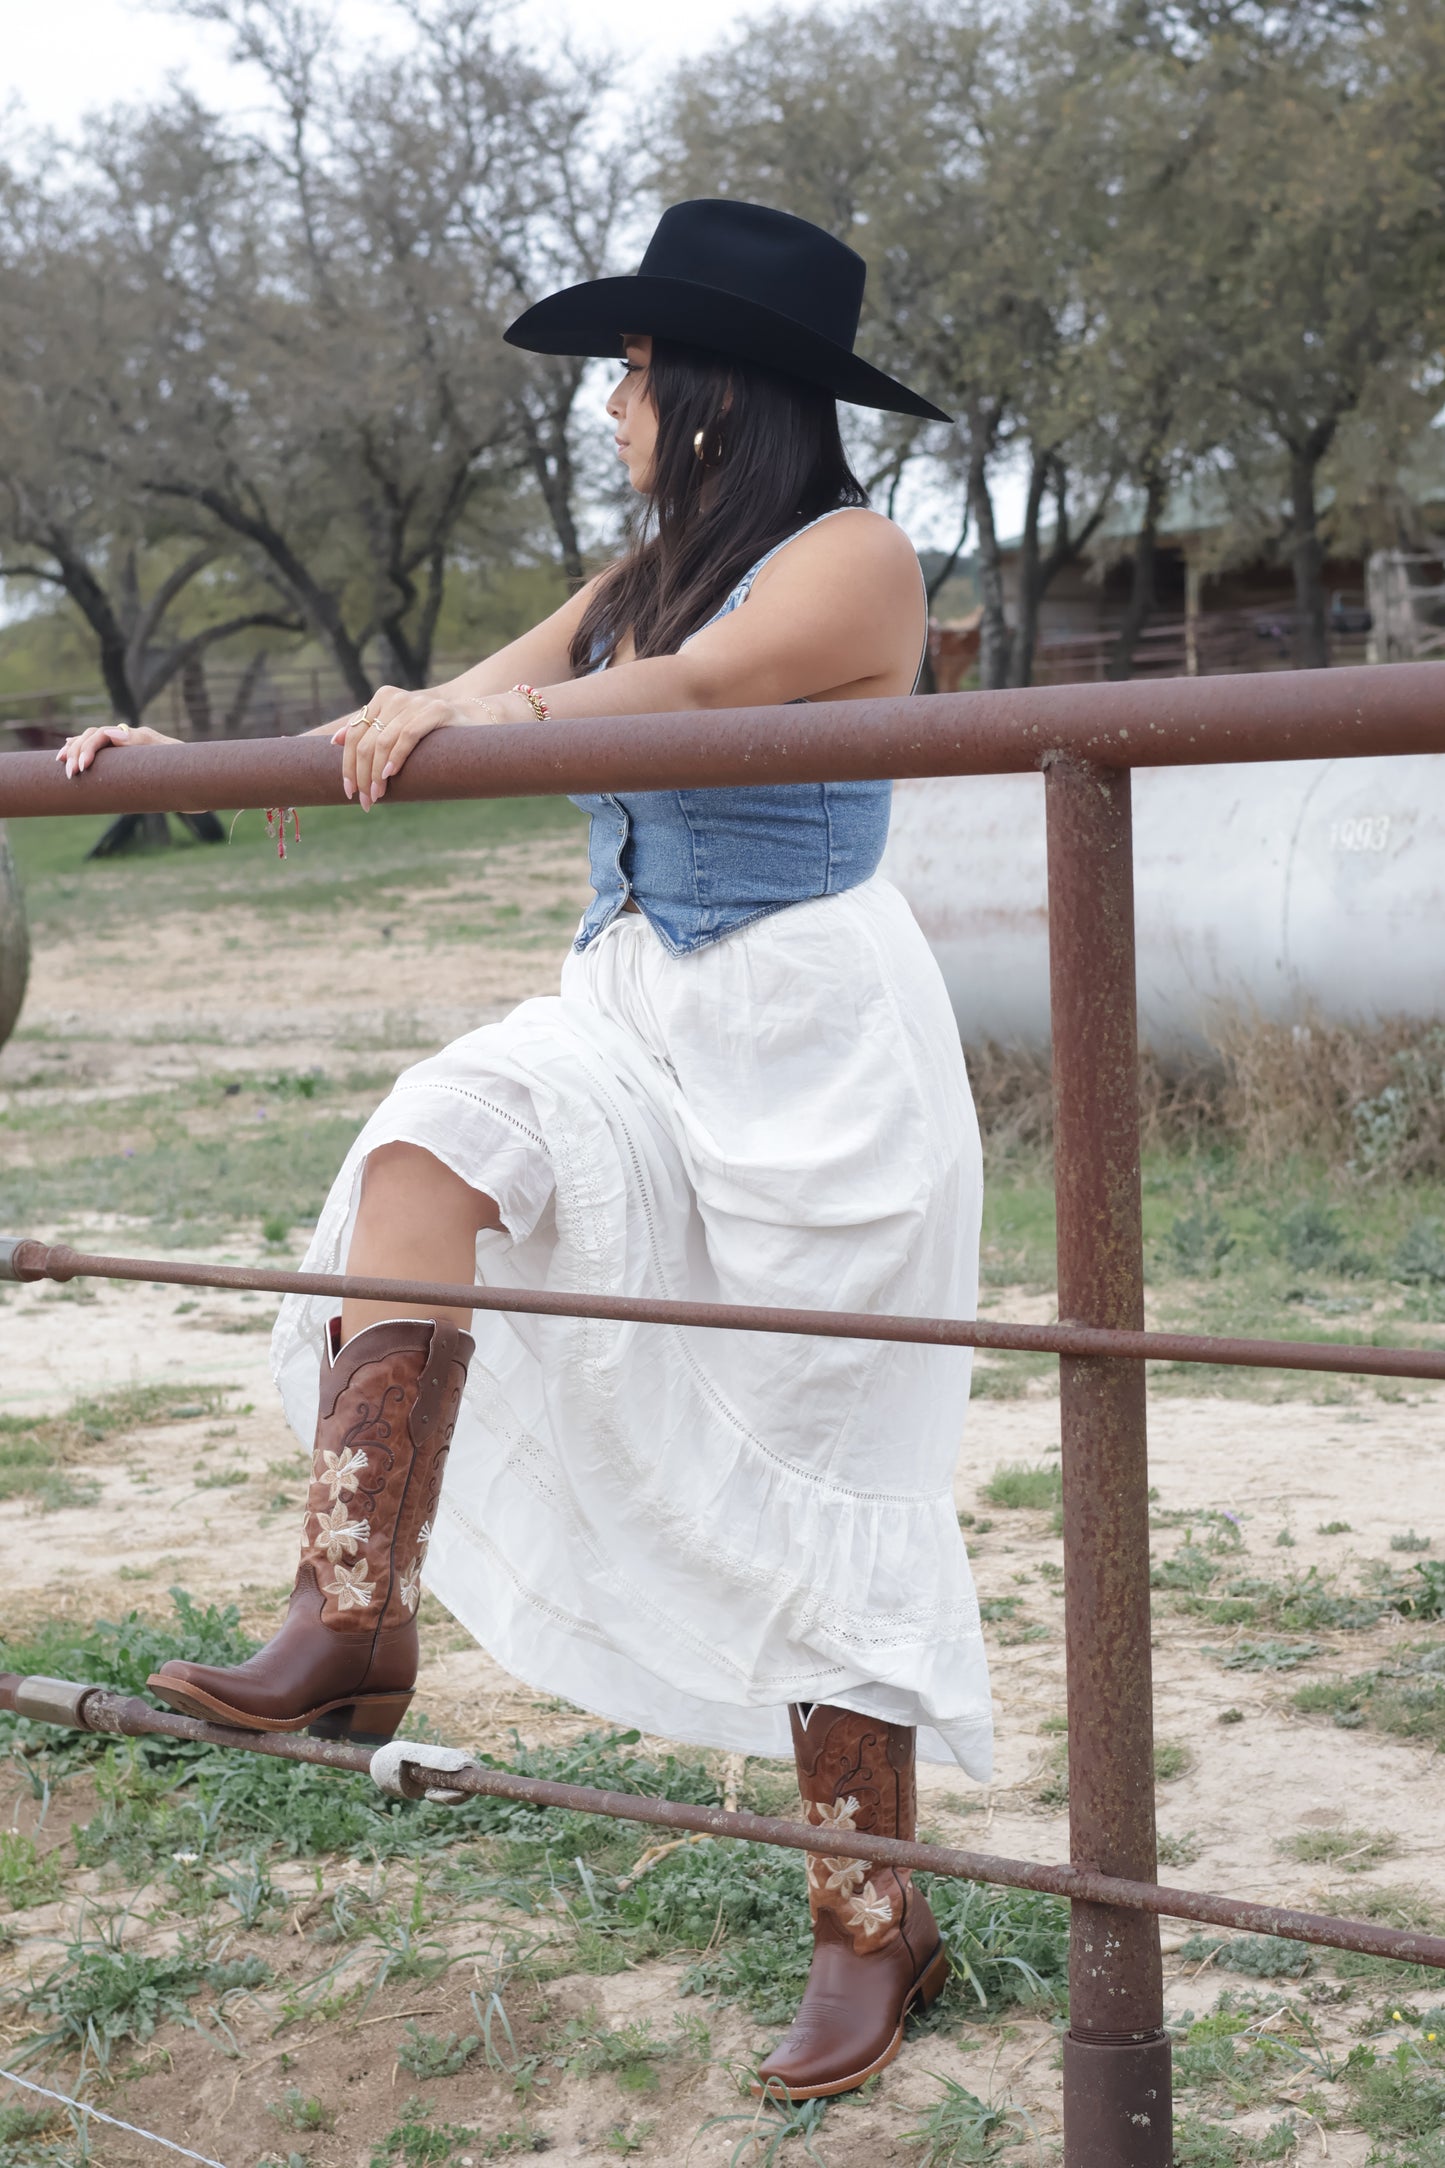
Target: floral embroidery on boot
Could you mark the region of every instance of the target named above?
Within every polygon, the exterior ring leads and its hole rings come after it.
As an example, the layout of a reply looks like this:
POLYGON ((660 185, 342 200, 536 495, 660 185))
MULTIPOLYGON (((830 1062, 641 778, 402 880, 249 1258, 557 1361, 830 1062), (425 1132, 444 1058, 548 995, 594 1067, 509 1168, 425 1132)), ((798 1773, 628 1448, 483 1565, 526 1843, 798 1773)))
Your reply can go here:
POLYGON ((341 1612, 369 1608, 377 1599, 378 1589, 370 1582, 370 1562, 364 1557, 353 1567, 337 1564, 335 1582, 322 1584, 324 1594, 336 1598, 341 1612))
POLYGON ((320 1456, 322 1464, 318 1479, 327 1484, 333 1501, 354 1492, 368 1473, 368 1461, 365 1453, 349 1448, 337 1450, 324 1449, 320 1456))
MULTIPOLYGON (((803 1726, 799 1762, 805 1820, 818 1829, 894 1835, 913 1815, 910 1759, 907 1777, 889 1761, 889 1738, 905 1736, 875 1721, 837 1710, 824 1730, 803 1726)), ((831 1917, 859 1955, 871 1951, 900 1927, 907 1903, 908 1875, 844 1856, 807 1854, 808 1899, 815 1923, 823 1916, 831 1917)))
POLYGON ((370 1523, 367 1519, 352 1520, 345 1504, 337 1504, 328 1512, 319 1511, 310 1516, 317 1523, 316 1534, 309 1547, 324 1554, 327 1560, 334 1564, 344 1557, 352 1557, 370 1537, 370 1523))

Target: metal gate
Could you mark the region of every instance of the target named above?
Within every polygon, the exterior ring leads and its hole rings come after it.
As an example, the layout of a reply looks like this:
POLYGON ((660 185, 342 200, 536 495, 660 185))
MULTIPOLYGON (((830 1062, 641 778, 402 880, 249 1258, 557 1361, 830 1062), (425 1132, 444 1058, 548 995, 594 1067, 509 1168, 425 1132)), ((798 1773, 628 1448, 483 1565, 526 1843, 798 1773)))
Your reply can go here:
MULTIPOLYGON (((1134 768, 1445 752, 1445 663, 1379 668, 983 693, 442 732, 425 740, 388 790, 404 801, 1041 770, 1045 774, 1060 1325, 1041 1327, 474 1289, 92 1256, 13 1237, 0 1246, 0 1274, 15 1279, 102 1276, 788 1333, 824 1334, 1055 1353, 1060 1362, 1071 1862, 1064 1866, 828 1831, 828 1849, 859 1859, 1055 1893, 1071 1901, 1070 2023, 1064 2046, 1065 2168, 1169 2168, 1172 2134, 1158 1916, 1193 1919, 1445 1968, 1445 1939, 1158 1885, 1155 1831, 1144 1361, 1153 1359, 1445 1380, 1445 1353, 1144 1331, 1130 770, 1134 768)), ((317 738, 132 749, 70 782, 48 754, 0 757, 0 817, 343 803, 335 749, 317 738)), ((512 1777, 471 1764, 446 1772, 386 1748, 377 1778, 414 1795, 430 1784, 810 1850, 819 1840, 802 1824, 512 1777)), ((364 1748, 209 1727, 99 1688, 1 1676, 0 1707, 101 1731, 158 1732, 348 1768, 373 1766, 364 1748)))

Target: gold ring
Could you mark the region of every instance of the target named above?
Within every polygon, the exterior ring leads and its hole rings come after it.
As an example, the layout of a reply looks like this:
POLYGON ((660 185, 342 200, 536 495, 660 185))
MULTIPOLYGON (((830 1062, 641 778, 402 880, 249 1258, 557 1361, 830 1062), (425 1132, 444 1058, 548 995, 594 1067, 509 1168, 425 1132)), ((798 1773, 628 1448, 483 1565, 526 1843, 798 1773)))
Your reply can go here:
POLYGON ((360 727, 379 727, 377 720, 369 715, 369 704, 364 706, 355 719, 355 724, 360 727))

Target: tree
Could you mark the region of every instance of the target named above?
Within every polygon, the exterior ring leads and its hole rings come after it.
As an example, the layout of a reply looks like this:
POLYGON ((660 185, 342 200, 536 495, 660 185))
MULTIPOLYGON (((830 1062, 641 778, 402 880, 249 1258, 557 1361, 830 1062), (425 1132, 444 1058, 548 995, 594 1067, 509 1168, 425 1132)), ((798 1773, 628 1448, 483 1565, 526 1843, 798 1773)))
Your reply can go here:
POLYGON ((1039 604, 1056 574, 1084 550, 1103 517, 1114 478, 1107 465, 1090 483, 1090 506, 1071 518, 1075 442, 1084 418, 1072 382, 1089 327, 1076 272, 1088 245, 1089 196, 1057 150, 1070 78, 1054 62, 1057 10, 1034 9, 1025 25, 1011 25, 982 5, 872 0, 841 17, 827 10, 754 19, 746 37, 677 72, 663 113, 660 182, 665 189, 751 193, 811 217, 860 248, 871 266, 864 334, 869 352, 959 416, 955 436, 915 428, 900 456, 930 458, 960 486, 976 541, 982 610, 980 677, 985 685, 1028 681, 1039 604), (991 479, 998 458, 1023 448, 1031 474, 1022 550, 1021 623, 1010 639, 991 479), (1052 540, 1042 540, 1046 505, 1055 512, 1052 540))
POLYGON ((111 274, 107 249, 71 199, 64 222, 43 195, 10 177, 0 201, 0 579, 43 583, 67 594, 94 636, 102 679, 116 717, 137 724, 158 694, 216 644, 257 628, 300 630, 299 624, 218 570, 218 547, 175 520, 127 500, 107 462, 113 435, 134 413, 132 387, 147 365, 147 329, 123 283, 111 274), (174 622, 183 607, 191 621, 183 631, 174 622))
MULTIPOLYGON (((1409 56, 1410 8, 1372 7, 1296 10, 1216 9, 1225 20, 1186 60, 1208 100, 1209 125, 1199 180, 1211 208, 1216 275, 1205 333, 1212 372, 1233 410, 1219 429, 1235 477, 1284 500, 1295 597, 1295 662, 1306 668, 1328 663, 1322 517, 1327 462, 1349 420, 1389 394, 1391 378, 1429 373, 1438 347, 1442 285, 1440 177, 1428 147, 1439 133, 1421 111, 1418 69, 1409 56)), ((1437 37, 1433 81, 1441 85, 1437 37)))
POLYGON ((530 472, 554 525, 569 578, 583 576, 570 419, 582 368, 531 364, 501 344, 500 329, 561 263, 571 277, 600 269, 621 193, 618 158, 601 147, 603 74, 564 55, 545 69, 501 33, 502 7, 469 0, 412 9, 417 43, 404 57, 344 62, 319 16, 286 0, 195 0, 185 11, 231 25, 240 57, 258 67, 271 93, 278 125, 243 144, 191 113, 180 114, 108 168, 137 279, 154 298, 165 383, 132 469, 149 492, 191 505, 259 561, 329 647, 357 699, 372 688, 366 650, 379 637, 400 683, 426 683, 449 561, 530 472))

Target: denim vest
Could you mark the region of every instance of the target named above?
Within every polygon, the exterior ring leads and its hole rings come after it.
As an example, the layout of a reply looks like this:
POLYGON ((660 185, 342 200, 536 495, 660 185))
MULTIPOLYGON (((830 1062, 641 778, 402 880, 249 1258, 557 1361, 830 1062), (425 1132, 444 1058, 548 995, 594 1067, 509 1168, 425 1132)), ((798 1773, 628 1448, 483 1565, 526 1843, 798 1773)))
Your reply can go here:
MULTIPOLYGON (((582 951, 633 899, 667 950, 678 956, 695 951, 766 915, 858 885, 873 876, 882 856, 889 825, 892 782, 872 780, 835 783, 749 786, 581 796, 571 801, 589 814, 590 879, 596 893, 582 920, 574 946, 582 951)), ((745 603, 758 572, 794 537, 787 537, 746 573, 708 623, 713 624, 745 603)))

